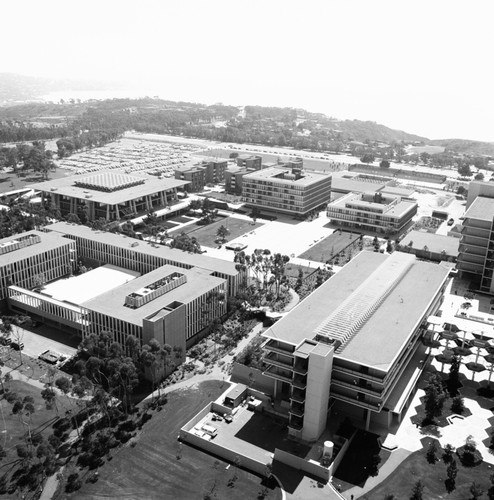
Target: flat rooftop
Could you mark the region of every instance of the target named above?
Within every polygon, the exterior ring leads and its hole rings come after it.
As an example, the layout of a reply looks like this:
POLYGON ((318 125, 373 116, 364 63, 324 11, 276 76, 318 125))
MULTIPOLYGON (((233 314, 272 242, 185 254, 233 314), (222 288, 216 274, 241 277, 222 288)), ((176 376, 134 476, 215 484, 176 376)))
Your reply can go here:
POLYGON ((302 170, 302 177, 298 179, 294 177, 293 179, 277 177, 282 174, 291 175, 293 171, 289 168, 272 167, 260 170, 259 170, 246 175, 243 179, 268 180, 283 184, 294 184, 298 186, 309 186, 325 179, 330 179, 332 175, 326 174, 321 174, 302 170))
POLYGON ((377 182, 360 178, 347 172, 337 172, 332 174, 332 182, 331 191, 342 192, 348 193, 349 192, 372 192, 381 190, 386 184, 383 182, 377 182))
POLYGON ((65 196, 111 205, 122 204, 130 200, 175 188, 179 189, 190 182, 169 178, 161 179, 155 176, 148 176, 130 175, 109 171, 102 171, 97 174, 85 175, 75 175, 29 185, 33 189, 49 193, 54 193, 65 196))
POLYGON ((142 326, 142 320, 155 314, 173 302, 188 303, 220 285, 225 283, 225 279, 213 277, 210 272, 204 269, 195 268, 186 270, 175 266, 165 265, 151 272, 134 279, 84 302, 82 306, 95 312, 110 316, 116 317, 121 320, 135 325, 142 326), (124 305, 126 296, 141 289, 165 276, 175 272, 187 276, 187 282, 154 299, 135 309, 124 305))
POLYGON ((448 276, 448 269, 433 263, 419 261, 412 255, 396 252, 391 255, 365 251, 361 253, 263 334, 266 338, 273 338, 297 346, 305 339, 313 339, 318 331, 324 333, 324 326, 331 337, 332 317, 338 310, 341 314, 333 320, 342 322, 341 329, 347 328, 348 337, 342 347, 337 350, 335 357, 381 370, 387 371, 403 348, 448 276), (368 316, 361 316, 367 310, 368 316))
POLYGON ((430 233, 423 231, 414 230, 409 233, 406 236, 399 244, 406 247, 412 242, 411 248, 422 250, 426 245, 430 252, 436 253, 440 253, 444 250, 448 256, 458 256, 460 239, 455 237, 430 233))
POLYGON ((494 198, 490 198, 481 196, 478 196, 473 202, 465 213, 464 215, 464 219, 470 218, 485 221, 492 222, 494 215, 494 198))
POLYGON ((0 245, 10 245, 14 246, 15 242, 32 235, 36 237, 32 240, 39 240, 31 245, 24 246, 0 255, 0 266, 5 266, 34 256, 57 248, 68 246, 70 245, 66 238, 63 238, 62 235, 54 233, 49 233, 33 230, 12 236, 0 239, 0 245))
POLYGON ((91 230, 88 226, 72 224, 64 222, 58 222, 45 227, 50 231, 99 242, 120 248, 126 248, 141 254, 157 256, 171 261, 184 263, 194 267, 198 267, 221 273, 227 275, 236 276, 238 272, 235 267, 235 263, 220 259, 207 256, 203 254, 193 254, 177 249, 173 249, 167 246, 154 244, 126 236, 108 232, 91 230))
MULTIPOLYGON (((348 209, 360 209, 364 211, 368 209, 380 210, 385 215, 403 216, 415 206, 417 206, 417 202, 401 200, 393 204, 393 200, 384 200, 382 203, 364 199, 362 199, 362 194, 358 193, 348 193, 347 195, 343 196, 332 202, 327 206, 342 209, 344 209, 348 204, 352 206, 348 209)), ((370 195, 373 193, 367 193, 370 195)))
POLYGON ((45 286, 42 293, 51 297, 56 300, 71 303, 76 305, 80 305, 89 300, 99 296, 140 276, 140 273, 128 270, 107 264, 82 274, 71 278, 58 280, 45 286))

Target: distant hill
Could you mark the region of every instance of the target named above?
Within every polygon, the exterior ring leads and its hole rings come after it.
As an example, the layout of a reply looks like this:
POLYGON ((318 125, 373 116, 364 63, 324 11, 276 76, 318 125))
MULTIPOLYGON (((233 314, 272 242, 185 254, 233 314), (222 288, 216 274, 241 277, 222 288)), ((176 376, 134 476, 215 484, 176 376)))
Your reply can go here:
POLYGON ((494 157, 494 142, 486 142, 461 139, 442 139, 438 140, 428 141, 432 144, 445 147, 447 151, 452 151, 458 153, 462 153, 482 156, 482 155, 494 157))
POLYGON ((427 138, 401 131, 392 129, 383 125, 371 121, 349 120, 335 120, 335 128, 354 140, 359 141, 366 141, 364 140, 383 142, 387 143, 404 141, 407 142, 413 142, 417 141, 424 142, 430 142, 427 138))

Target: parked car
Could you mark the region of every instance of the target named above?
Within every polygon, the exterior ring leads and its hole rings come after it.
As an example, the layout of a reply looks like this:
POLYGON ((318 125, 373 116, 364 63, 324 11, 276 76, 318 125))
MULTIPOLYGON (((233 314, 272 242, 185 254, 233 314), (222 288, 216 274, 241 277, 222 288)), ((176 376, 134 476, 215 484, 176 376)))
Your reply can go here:
POLYGON ((10 345, 11 348, 19 351, 24 349, 24 344, 22 343, 15 342, 11 342, 10 345))
POLYGON ((452 218, 450 218, 447 223, 448 226, 452 226, 454 223, 454 219, 452 218))
POLYGON ((7 337, 2 337, 4 336, 0 337, 0 345, 2 345, 7 346, 11 344, 11 339, 7 337))
POLYGON ((225 422, 230 423, 233 421, 233 416, 230 414, 225 413, 223 416, 223 417, 225 421, 225 422))

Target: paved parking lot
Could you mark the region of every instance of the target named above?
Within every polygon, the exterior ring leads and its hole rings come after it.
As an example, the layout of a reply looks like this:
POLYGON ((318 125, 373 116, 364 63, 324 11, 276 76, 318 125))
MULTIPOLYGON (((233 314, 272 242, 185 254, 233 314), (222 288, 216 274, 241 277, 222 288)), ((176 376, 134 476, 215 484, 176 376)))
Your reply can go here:
MULTIPOLYGON (((43 352, 47 350, 51 350, 67 357, 71 357, 75 355, 77 351, 76 345, 71 346, 21 327, 14 327, 11 337, 12 341, 16 342, 18 341, 23 343, 24 345, 23 353, 31 357, 36 358, 43 352)), ((67 340, 70 340, 70 344, 74 344, 74 338, 67 336, 67 340)), ((46 329, 49 327, 40 327, 46 329)))

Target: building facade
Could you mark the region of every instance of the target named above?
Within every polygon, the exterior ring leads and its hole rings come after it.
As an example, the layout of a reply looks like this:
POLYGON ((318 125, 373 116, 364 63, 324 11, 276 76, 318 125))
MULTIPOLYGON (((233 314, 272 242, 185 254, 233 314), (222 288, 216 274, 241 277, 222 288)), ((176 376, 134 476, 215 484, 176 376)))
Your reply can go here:
POLYGON ((411 224, 413 216, 417 213, 418 206, 417 202, 395 196, 386 196, 379 192, 370 194, 350 193, 327 205, 327 216, 334 224, 346 227, 354 228, 360 230, 393 234, 397 234, 401 232, 411 224))
POLYGON ((202 191, 207 184, 218 184, 225 181, 225 173, 228 163, 226 160, 203 160, 201 163, 182 166, 175 169, 175 179, 190 182, 185 187, 186 191, 193 192, 202 191))
POLYGON ((326 205, 330 199, 331 185, 331 175, 304 172, 298 169, 289 170, 277 167, 271 167, 243 176, 243 183, 242 192, 246 205, 258 210, 264 209, 282 213, 305 216, 312 211, 326 205))
POLYGON ((102 218, 106 220, 117 220, 134 215, 148 212, 165 207, 177 201, 177 191, 187 185, 187 181, 171 179, 162 179, 152 176, 129 175, 110 171, 103 171, 95 174, 85 175, 78 175, 32 184, 33 189, 41 191, 44 199, 50 200, 53 206, 60 211, 63 216, 74 214, 83 222, 96 220, 102 218))
POLYGON ((477 196, 471 203, 464 215, 462 225, 462 230, 459 248, 459 254, 457 263, 457 267, 462 275, 467 274, 473 276, 478 283, 478 290, 483 293, 494 295, 494 284, 493 280, 494 266, 494 198, 481 196, 477 196))
POLYGON ((15 285, 26 288, 31 288, 42 283, 55 280, 70 273, 74 267, 76 255, 76 247, 75 242, 68 240, 57 234, 49 234, 34 230, 0 240, 0 304, 4 302, 8 295, 8 286, 15 285))
POLYGON ((251 170, 260 170, 262 167, 262 157, 257 155, 245 154, 240 154, 236 159, 237 166, 251 170))

